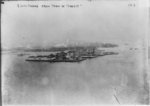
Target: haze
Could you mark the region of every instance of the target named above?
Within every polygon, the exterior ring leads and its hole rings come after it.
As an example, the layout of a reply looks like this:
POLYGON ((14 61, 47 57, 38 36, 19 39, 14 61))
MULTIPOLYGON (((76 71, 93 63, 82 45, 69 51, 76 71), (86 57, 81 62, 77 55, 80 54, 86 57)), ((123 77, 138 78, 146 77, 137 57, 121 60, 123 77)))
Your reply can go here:
POLYGON ((40 2, 30 2, 24 1, 26 2, 7 2, 2 5, 2 47, 6 48, 25 47, 34 47, 38 46, 47 47, 60 43, 68 41, 73 42, 110 42, 108 41, 115 42, 138 42, 145 34, 144 30, 146 29, 146 24, 147 20, 144 20, 145 16, 144 9, 136 9, 140 6, 132 7, 128 7, 128 3, 122 2, 98 2, 87 2, 89 1, 81 2, 69 2, 65 1, 61 2, 45 2, 44 4, 78 4, 82 5, 78 8, 33 8, 27 7, 17 8, 17 4, 21 5, 26 4, 38 4, 40 7, 40 2))

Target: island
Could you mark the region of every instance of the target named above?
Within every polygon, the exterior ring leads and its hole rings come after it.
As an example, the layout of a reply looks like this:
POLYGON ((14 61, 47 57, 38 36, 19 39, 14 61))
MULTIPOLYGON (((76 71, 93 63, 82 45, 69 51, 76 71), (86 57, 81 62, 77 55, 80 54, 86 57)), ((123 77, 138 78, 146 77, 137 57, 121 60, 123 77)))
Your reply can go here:
MULTIPOLYGON (((103 50, 98 50, 99 46, 91 45, 87 45, 89 46, 75 46, 59 47, 54 47, 49 50, 49 51, 54 52, 55 50, 55 53, 51 53, 48 55, 43 55, 29 56, 26 60, 26 61, 39 62, 52 62, 50 63, 59 62, 80 62, 85 60, 90 59, 96 58, 100 56, 111 55, 116 55, 119 53, 115 52, 107 52, 103 50)), ((112 45, 108 44, 110 45, 107 44, 107 47, 112 45)), ((42 52, 43 51, 39 49, 38 51, 42 52)), ((106 48, 106 45, 105 46, 106 48)), ((114 48, 114 45, 113 46, 114 48)), ((37 49, 36 50, 37 52, 37 49)))

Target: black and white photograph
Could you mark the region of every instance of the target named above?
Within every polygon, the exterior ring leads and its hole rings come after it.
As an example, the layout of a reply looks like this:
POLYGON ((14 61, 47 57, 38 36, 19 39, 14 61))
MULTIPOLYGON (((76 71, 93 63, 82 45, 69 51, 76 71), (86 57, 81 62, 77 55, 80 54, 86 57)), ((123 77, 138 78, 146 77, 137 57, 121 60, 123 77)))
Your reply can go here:
POLYGON ((7 106, 29 106, 33 105, 36 106, 49 106, 62 105, 66 106, 77 105, 90 105, 88 106, 97 105, 149 105, 149 79, 148 60, 149 58, 148 53, 150 47, 148 43, 150 39, 148 35, 149 15, 148 0, 53 0, 39 1, 41 0, 28 1, 24 0, 20 1, 15 0, 13 1, 8 0, 1 3, 1 78, 2 100, 2 105, 7 106))

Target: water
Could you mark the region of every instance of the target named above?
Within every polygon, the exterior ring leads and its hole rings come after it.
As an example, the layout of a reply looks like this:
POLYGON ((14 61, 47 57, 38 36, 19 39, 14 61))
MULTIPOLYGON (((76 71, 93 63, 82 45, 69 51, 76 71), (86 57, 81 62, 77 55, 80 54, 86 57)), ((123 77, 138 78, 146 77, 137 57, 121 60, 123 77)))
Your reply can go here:
POLYGON ((24 60, 30 55, 37 54, 39 53, 29 52, 25 54, 27 55, 21 56, 17 55, 21 52, 9 53, 4 53, 2 56, 2 69, 3 103, 6 104, 36 104, 57 105, 62 104, 60 105, 81 104, 140 104, 146 104, 148 101, 145 99, 148 95, 146 91, 143 86, 144 86, 143 74, 144 66, 142 50, 141 49, 135 50, 130 50, 127 48, 123 50, 118 49, 119 55, 114 55, 104 56, 88 60, 83 61, 79 63, 57 63, 35 62, 28 62, 24 60))

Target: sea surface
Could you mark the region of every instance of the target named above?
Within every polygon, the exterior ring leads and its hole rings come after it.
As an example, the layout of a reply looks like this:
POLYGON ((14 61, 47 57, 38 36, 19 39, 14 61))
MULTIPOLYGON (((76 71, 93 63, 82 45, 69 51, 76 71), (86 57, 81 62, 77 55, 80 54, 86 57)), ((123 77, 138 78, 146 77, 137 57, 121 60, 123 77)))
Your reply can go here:
MULTIPOLYGON (((113 50, 118 52, 118 55, 112 55, 97 57, 99 58, 89 59, 81 62, 71 63, 66 63, 62 62, 58 63, 38 62, 29 62, 24 60, 29 56, 34 55, 41 54, 41 52, 25 52, 17 51, 13 52, 9 51, 2 53, 2 92, 3 104, 18 104, 51 105, 84 105, 89 104, 87 105, 110 104, 149 104, 148 99, 149 93, 147 89, 147 83, 145 83, 146 79, 144 78, 145 72, 145 64, 143 48, 131 49, 127 47, 122 48, 117 48, 113 50), (22 56, 17 54, 22 54, 26 54, 22 56)), ((45 52, 44 54, 50 54, 50 52, 45 52)))

